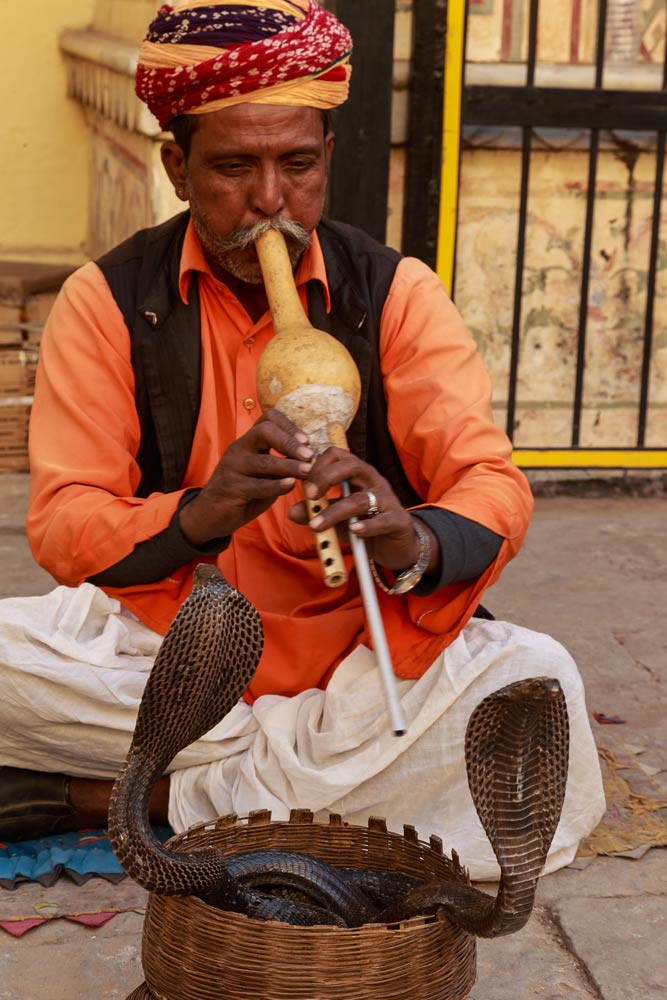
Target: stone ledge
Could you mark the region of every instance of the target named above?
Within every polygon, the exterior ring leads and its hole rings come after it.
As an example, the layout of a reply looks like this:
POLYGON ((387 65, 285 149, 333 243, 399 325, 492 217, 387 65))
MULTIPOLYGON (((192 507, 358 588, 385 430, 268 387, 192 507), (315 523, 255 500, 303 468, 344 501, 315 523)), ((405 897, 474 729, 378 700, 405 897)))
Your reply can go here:
POLYGON ((611 497, 616 496, 639 497, 663 497, 667 495, 667 470, 642 470, 623 469, 619 470, 579 469, 553 470, 529 470, 524 470, 536 497, 554 497, 558 496, 581 497, 611 497))
POLYGON ((90 30, 66 29, 60 35, 60 46, 65 58, 68 83, 68 94, 86 106, 102 114, 127 130, 141 133, 151 138, 160 139, 163 135, 156 121, 145 106, 137 97, 134 90, 134 79, 137 63, 137 47, 125 41, 90 30))

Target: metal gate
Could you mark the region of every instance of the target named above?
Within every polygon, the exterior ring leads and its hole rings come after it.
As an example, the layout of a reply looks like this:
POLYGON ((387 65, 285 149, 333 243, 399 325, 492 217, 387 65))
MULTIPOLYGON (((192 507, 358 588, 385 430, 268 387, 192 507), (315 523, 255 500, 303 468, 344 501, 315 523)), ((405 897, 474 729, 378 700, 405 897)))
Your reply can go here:
MULTIPOLYGON (((539 57, 540 0, 527 0, 523 6, 524 79, 518 82, 493 72, 490 79, 476 79, 464 57, 466 31, 472 7, 492 6, 491 0, 412 0, 413 40, 402 249, 434 266, 456 299, 467 322, 466 303, 458 296, 469 261, 459 250, 466 209, 461 207, 461 150, 471 129, 518 130, 518 199, 512 255, 514 269, 507 351, 509 359, 500 377, 491 368, 508 433, 515 443, 515 462, 525 467, 667 468, 667 233, 664 160, 667 129, 667 45, 661 53, 660 75, 654 88, 609 84, 606 54, 611 33, 619 30, 618 6, 633 7, 633 0, 598 0, 589 81, 567 85, 545 81, 539 57), (522 441, 520 427, 522 344, 525 356, 526 307, 530 269, 526 254, 532 236, 531 187, 540 138, 546 128, 585 135, 587 174, 578 196, 585 200, 581 238, 571 276, 578 284, 578 306, 571 330, 572 368, 567 403, 567 441, 562 426, 556 446, 550 439, 522 441), (637 392, 624 411, 627 425, 619 446, 611 421, 600 429, 598 442, 585 403, 597 330, 590 321, 595 312, 591 276, 599 261, 593 258, 596 215, 601 212, 600 167, 603 151, 615 142, 633 148, 637 137, 656 163, 649 196, 643 180, 642 198, 651 197, 648 261, 641 274, 641 294, 634 299, 631 283, 624 287, 627 308, 637 312, 641 300, 641 334, 622 370, 637 392)), ((388 150, 389 109, 379 102, 391 79, 390 53, 394 4, 386 0, 331 0, 363 44, 354 67, 364 78, 355 115, 357 135, 343 134, 343 147, 354 151, 333 179, 333 194, 339 205, 353 205, 349 218, 383 238, 383 150, 388 150), (378 30, 364 46, 372 23, 378 30)), ((573 0, 573 6, 580 14, 581 0, 573 0)), ((540 359, 548 371, 549 359, 540 359)))
MULTIPOLYGON (((527 36, 526 82, 521 86, 463 83, 460 122, 462 129, 467 125, 519 126, 521 130, 521 170, 510 366, 507 400, 507 431, 512 438, 515 432, 517 379, 525 292, 525 254, 528 225, 528 201, 535 129, 547 127, 588 130, 588 169, 581 263, 576 358, 571 403, 571 434, 568 447, 519 449, 515 458, 520 465, 562 465, 632 467, 667 466, 667 423, 660 421, 664 435, 658 448, 647 448, 647 428, 651 387, 657 384, 651 379, 656 327, 656 283, 659 269, 667 267, 665 244, 667 232, 661 213, 663 202, 665 141, 667 126, 667 55, 663 55, 660 90, 614 89, 605 86, 605 58, 612 30, 617 27, 618 18, 611 24, 611 5, 605 0, 598 0, 593 86, 587 87, 537 86, 536 81, 540 0, 530 0, 527 36), (582 413, 591 309, 590 283, 594 221, 597 207, 596 188, 602 136, 626 136, 636 133, 652 133, 655 158, 650 246, 646 275, 641 356, 636 359, 639 388, 635 416, 635 439, 630 448, 617 449, 608 441, 597 448, 582 447, 582 413)), ((453 6, 449 15, 457 16, 453 6)))

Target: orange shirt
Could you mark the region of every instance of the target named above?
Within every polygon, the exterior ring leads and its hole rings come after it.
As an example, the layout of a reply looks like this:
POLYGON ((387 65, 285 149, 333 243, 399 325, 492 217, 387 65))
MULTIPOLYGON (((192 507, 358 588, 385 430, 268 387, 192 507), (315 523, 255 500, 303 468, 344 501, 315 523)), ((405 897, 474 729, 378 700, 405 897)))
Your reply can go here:
MULTIPOLYGON (((478 522, 505 538, 497 559, 479 579, 451 584, 429 597, 378 595, 395 671, 403 677, 418 677, 454 638, 472 614, 482 594, 522 544, 533 502, 525 477, 512 465, 510 441, 491 421, 489 381, 474 344, 436 275, 421 262, 406 257, 399 263, 381 319, 380 348, 390 430, 408 478, 427 504, 440 506, 478 522)), ((49 318, 42 343, 30 432, 31 494, 27 531, 35 559, 61 583, 75 586, 129 554, 136 544, 167 528, 183 491, 134 498, 141 475, 135 460, 141 434, 135 407, 129 336, 122 317, 97 266, 90 262, 67 280, 49 318)), ((292 694, 310 687, 324 686, 338 662, 360 642, 371 646, 351 555, 345 556, 350 571, 347 586, 334 590, 324 587, 312 531, 289 521, 286 510, 302 496, 299 484, 291 494, 278 499, 266 513, 233 534, 229 547, 216 559, 224 575, 260 610, 265 632, 265 651, 248 693, 250 701, 262 693, 292 694)), ((261 412, 256 401, 255 372, 258 359, 274 332, 268 312, 255 324, 232 292, 212 275, 191 224, 183 246, 179 286, 185 300, 192 271, 199 273, 202 353, 201 408, 183 490, 204 485, 228 445, 251 427, 261 412)), ((156 583, 107 591, 149 626, 164 634, 189 590, 196 560, 156 583)), ((305 308, 307 280, 320 280, 329 303, 324 261, 316 234, 295 275, 305 308)))

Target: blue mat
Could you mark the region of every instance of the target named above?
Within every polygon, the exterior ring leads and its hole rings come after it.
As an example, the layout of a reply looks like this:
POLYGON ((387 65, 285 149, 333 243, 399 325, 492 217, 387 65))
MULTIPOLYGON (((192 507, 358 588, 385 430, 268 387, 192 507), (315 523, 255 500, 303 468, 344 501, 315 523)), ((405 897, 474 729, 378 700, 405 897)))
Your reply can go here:
MULTIPOLYGON (((95 875, 114 883, 119 882, 126 877, 113 852, 106 829, 73 832, 17 843, 0 842, 0 888, 13 889, 22 882, 34 881, 48 887, 54 884, 61 874, 66 874, 79 886, 95 875)), ((162 843, 174 834, 170 827, 154 827, 154 833, 162 843)))

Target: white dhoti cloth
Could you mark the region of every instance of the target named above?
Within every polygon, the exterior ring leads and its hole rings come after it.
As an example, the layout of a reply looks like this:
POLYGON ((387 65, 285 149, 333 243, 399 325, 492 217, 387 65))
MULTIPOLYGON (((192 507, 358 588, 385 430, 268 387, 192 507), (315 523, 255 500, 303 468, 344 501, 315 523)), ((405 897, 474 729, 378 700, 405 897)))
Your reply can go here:
MULTIPOLYGON (((290 698, 265 694, 252 707, 241 701, 214 729, 178 755, 171 765, 169 820, 176 831, 233 811, 242 816, 255 809, 270 809, 274 819, 287 819, 291 808, 310 808, 320 820, 334 811, 353 824, 365 824, 369 816, 385 816, 389 830, 401 831, 406 822, 416 827, 422 839, 437 833, 448 852, 455 848, 474 879, 496 879, 499 869, 476 813, 468 789, 464 757, 464 731, 474 707, 490 692, 521 678, 543 675, 559 679, 568 704, 571 746, 567 791, 561 818, 544 871, 553 871, 573 860, 579 841, 597 825, 605 810, 600 771, 577 666, 562 646, 550 637, 506 622, 474 619, 419 680, 398 680, 398 692, 408 727, 405 737, 392 735, 380 677, 372 652, 360 646, 339 665, 326 691, 312 689, 290 698)), ((0 764, 88 777, 113 778, 121 767, 133 732, 137 708, 162 637, 124 613, 119 603, 88 583, 76 588, 58 587, 46 596, 0 600, 0 764)))

